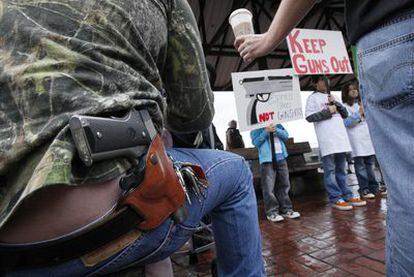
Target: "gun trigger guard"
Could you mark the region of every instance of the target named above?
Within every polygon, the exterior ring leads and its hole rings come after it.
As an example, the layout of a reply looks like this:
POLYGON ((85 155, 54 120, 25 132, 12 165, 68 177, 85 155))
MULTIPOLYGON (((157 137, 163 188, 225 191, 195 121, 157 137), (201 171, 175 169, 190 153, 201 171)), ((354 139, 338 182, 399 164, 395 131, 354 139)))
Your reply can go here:
POLYGON ((119 182, 119 187, 120 185, 121 189, 127 192, 139 186, 143 180, 144 179, 145 169, 145 162, 146 156, 144 155, 143 157, 139 158, 139 160, 138 164, 129 169, 127 175, 121 178, 119 182))
POLYGON ((130 190, 135 188, 142 182, 143 178, 143 176, 142 175, 138 175, 135 173, 131 173, 125 176, 120 179, 119 184, 122 190, 126 191, 130 191, 130 190))

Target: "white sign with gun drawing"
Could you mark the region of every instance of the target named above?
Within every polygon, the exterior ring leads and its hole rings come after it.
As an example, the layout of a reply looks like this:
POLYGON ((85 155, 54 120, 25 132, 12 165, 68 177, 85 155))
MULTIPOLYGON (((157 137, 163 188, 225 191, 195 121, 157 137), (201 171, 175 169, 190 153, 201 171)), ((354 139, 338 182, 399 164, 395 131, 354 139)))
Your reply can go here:
POLYGON ((298 77, 294 75, 293 69, 280 69, 278 70, 269 70, 242 72, 232 73, 232 80, 236 103, 237 112, 240 129, 242 131, 247 131, 267 126, 271 123, 279 123, 303 119, 300 91, 300 87, 298 77))

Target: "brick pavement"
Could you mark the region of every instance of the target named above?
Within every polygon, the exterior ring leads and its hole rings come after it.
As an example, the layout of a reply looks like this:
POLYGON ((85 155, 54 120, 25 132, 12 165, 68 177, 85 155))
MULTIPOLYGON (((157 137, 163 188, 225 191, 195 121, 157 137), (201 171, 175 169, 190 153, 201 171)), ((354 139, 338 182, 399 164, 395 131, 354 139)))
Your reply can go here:
MULTIPOLYGON (((329 207, 324 192, 315 195, 298 197, 293 199, 295 208, 303 215, 300 220, 286 220, 280 223, 273 223, 266 220, 261 203, 259 201, 259 215, 262 234, 263 256, 266 262, 266 268, 267 276, 384 276, 385 271, 384 258, 385 217, 386 211, 386 199, 379 196, 374 200, 368 201, 367 207, 358 207, 351 211, 338 211, 329 207)), ((208 251, 198 255, 200 261, 195 265, 189 265, 187 257, 173 259, 175 276, 210 276, 210 263, 214 257, 214 251, 208 251)))

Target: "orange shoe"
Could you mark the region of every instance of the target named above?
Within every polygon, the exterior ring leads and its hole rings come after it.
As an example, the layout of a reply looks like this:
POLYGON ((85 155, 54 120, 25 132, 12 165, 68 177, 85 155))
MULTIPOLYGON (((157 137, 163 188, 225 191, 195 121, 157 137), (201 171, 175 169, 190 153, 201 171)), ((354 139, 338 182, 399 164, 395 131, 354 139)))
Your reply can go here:
POLYGON ((355 197, 351 198, 345 201, 352 206, 364 206, 366 205, 366 201, 362 200, 358 197, 355 197))
POLYGON ((337 202, 333 203, 332 202, 332 207, 337 209, 340 210, 346 211, 348 210, 352 210, 353 208, 350 204, 346 202, 342 199, 338 200, 337 202))

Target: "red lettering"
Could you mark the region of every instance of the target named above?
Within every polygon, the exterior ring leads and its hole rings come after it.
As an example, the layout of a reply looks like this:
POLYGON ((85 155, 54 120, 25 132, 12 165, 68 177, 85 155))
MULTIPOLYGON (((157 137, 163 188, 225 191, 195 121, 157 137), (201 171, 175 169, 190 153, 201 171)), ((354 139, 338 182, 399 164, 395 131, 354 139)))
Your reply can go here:
POLYGON ((324 53, 323 48, 324 47, 326 46, 326 41, 322 39, 319 39, 319 44, 321 53, 324 53))
POLYGON ((319 40, 313 40, 311 41, 312 45, 312 48, 314 53, 319 53, 322 51, 318 51, 317 45, 317 41, 319 40))
POLYGON ((345 68, 345 72, 352 72, 352 69, 350 65, 349 61, 345 56, 344 59, 343 63, 345 68))
POLYGON ((303 46, 306 53, 323 53, 323 46, 327 45, 325 44, 327 43, 323 40, 319 39, 303 39, 303 46))
POLYGON ((299 30, 295 30, 297 31, 292 32, 288 35, 288 39, 291 49, 292 53, 298 53, 296 52, 303 53, 303 51, 302 47, 298 41, 297 42, 297 38, 298 36, 300 31, 299 30))
POLYGON ((265 118, 265 114, 259 114, 259 122, 264 122, 267 120, 265 118))
POLYGON ((322 60, 322 65, 324 69, 324 73, 328 73, 329 72, 329 68, 327 64, 327 61, 326 60, 322 60))
POLYGON ((324 60, 320 60, 310 59, 306 61, 308 70, 308 73, 313 74, 320 74, 324 72, 323 65, 324 60))
POLYGON ((270 120, 270 119, 274 120, 273 119, 274 112, 264 112, 266 113, 259 114, 259 122, 265 122, 270 120))
POLYGON ((352 72, 352 68, 350 66, 349 61, 345 56, 343 59, 339 60, 335 57, 331 57, 330 62, 333 72, 337 73, 339 72, 344 73, 348 73, 352 72))
POLYGON ((307 60, 308 67, 309 71, 309 73, 313 74, 317 73, 315 66, 315 62, 317 61, 313 60, 309 60, 311 59, 307 60))
POLYGON ((293 32, 291 32, 288 36, 288 40, 292 53, 324 53, 324 48, 327 44, 325 40, 323 39, 303 39, 302 41, 298 40, 298 37, 300 32, 301 31, 297 30, 293 32))
POLYGON ((340 60, 338 63, 339 67, 341 72, 346 72, 346 68, 344 64, 344 63, 345 62, 340 60))
POLYGON ((331 57, 330 61, 332 70, 336 73, 339 72, 340 69, 339 68, 338 59, 337 61, 336 57, 331 57))
POLYGON ((312 53, 312 49, 310 47, 310 41, 313 41, 308 39, 303 39, 303 43, 304 47, 306 53, 312 53))
POLYGON ((322 64, 322 60, 314 60, 314 67, 316 72, 319 73, 323 73, 322 64))
POLYGON ((300 64, 300 60, 304 62, 306 62, 305 56, 301 54, 297 54, 292 57, 292 62, 295 72, 299 74, 306 74, 308 70, 307 69, 306 65, 300 64))

